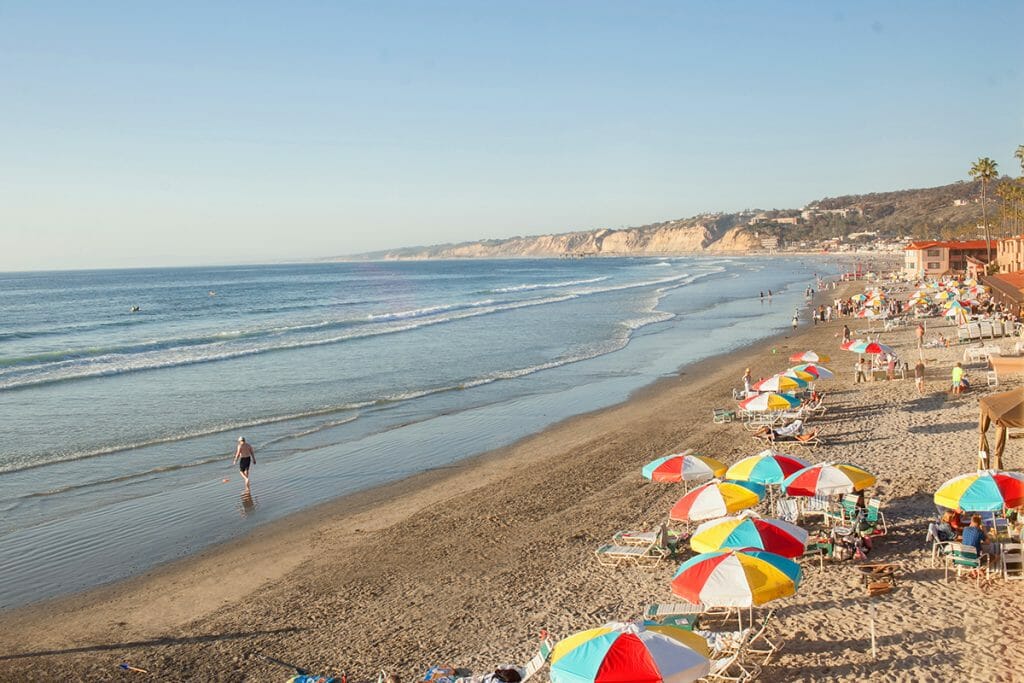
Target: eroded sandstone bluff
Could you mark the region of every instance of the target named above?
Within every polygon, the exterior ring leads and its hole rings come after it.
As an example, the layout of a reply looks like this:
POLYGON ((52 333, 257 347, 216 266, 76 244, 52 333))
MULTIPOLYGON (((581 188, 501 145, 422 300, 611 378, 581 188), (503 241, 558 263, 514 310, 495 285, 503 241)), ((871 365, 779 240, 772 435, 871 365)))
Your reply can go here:
POLYGON ((736 223, 731 217, 721 216, 695 222, 693 219, 666 222, 647 226, 621 229, 605 229, 452 244, 396 249, 359 255, 368 258, 388 259, 524 257, 644 255, 660 255, 702 252, 748 252, 762 249, 760 239, 744 225, 736 223))

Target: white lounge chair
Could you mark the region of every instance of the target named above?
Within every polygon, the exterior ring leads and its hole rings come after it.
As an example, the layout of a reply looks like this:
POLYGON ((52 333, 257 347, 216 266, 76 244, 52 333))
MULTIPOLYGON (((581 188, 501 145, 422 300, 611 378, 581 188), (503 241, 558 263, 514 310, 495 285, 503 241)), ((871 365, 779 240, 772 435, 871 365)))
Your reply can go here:
POLYGON ((637 546, 608 544, 600 546, 595 552, 599 564, 606 566, 620 566, 624 564, 645 565, 655 565, 671 555, 671 550, 663 546, 657 540, 647 546, 637 546))

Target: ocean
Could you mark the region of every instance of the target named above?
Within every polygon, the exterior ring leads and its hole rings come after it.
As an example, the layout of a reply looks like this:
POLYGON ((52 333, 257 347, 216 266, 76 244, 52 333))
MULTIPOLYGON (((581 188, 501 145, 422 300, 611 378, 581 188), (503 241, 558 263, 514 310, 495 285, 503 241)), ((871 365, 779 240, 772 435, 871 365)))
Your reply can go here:
POLYGON ((816 275, 835 275, 840 265, 823 258, 687 257, 343 263, 0 274, 0 609, 16 606, 114 581, 229 539, 298 510, 510 444, 567 417, 606 407, 683 366, 786 329, 816 275), (241 434, 257 449, 251 490, 246 494, 231 455, 241 434))

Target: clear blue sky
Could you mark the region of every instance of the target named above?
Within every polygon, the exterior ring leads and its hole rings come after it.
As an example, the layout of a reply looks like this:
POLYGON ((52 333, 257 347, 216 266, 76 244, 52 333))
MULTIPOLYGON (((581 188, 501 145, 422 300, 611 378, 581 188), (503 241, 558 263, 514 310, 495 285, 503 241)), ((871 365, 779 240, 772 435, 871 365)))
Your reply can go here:
POLYGON ((1023 2, 475 2, 0 2, 0 270, 250 262, 345 254, 390 247, 639 224, 709 211, 799 206, 822 196, 937 185, 963 179, 972 160, 990 155, 1004 172, 1020 173, 1012 151, 1024 141, 1023 2))

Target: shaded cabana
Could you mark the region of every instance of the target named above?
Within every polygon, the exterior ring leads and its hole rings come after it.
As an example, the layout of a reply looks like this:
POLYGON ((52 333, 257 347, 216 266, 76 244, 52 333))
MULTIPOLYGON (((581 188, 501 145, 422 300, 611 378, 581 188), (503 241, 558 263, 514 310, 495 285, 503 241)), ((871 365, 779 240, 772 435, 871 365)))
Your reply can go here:
POLYGON ((1011 428, 1024 428, 1024 388, 1011 391, 994 394, 981 398, 979 402, 980 410, 979 430, 980 434, 979 450, 988 454, 989 467, 996 469, 1002 469, 1002 457, 1007 439, 1007 431, 1011 428), (996 429, 995 449, 991 450, 985 433, 994 422, 996 429))

